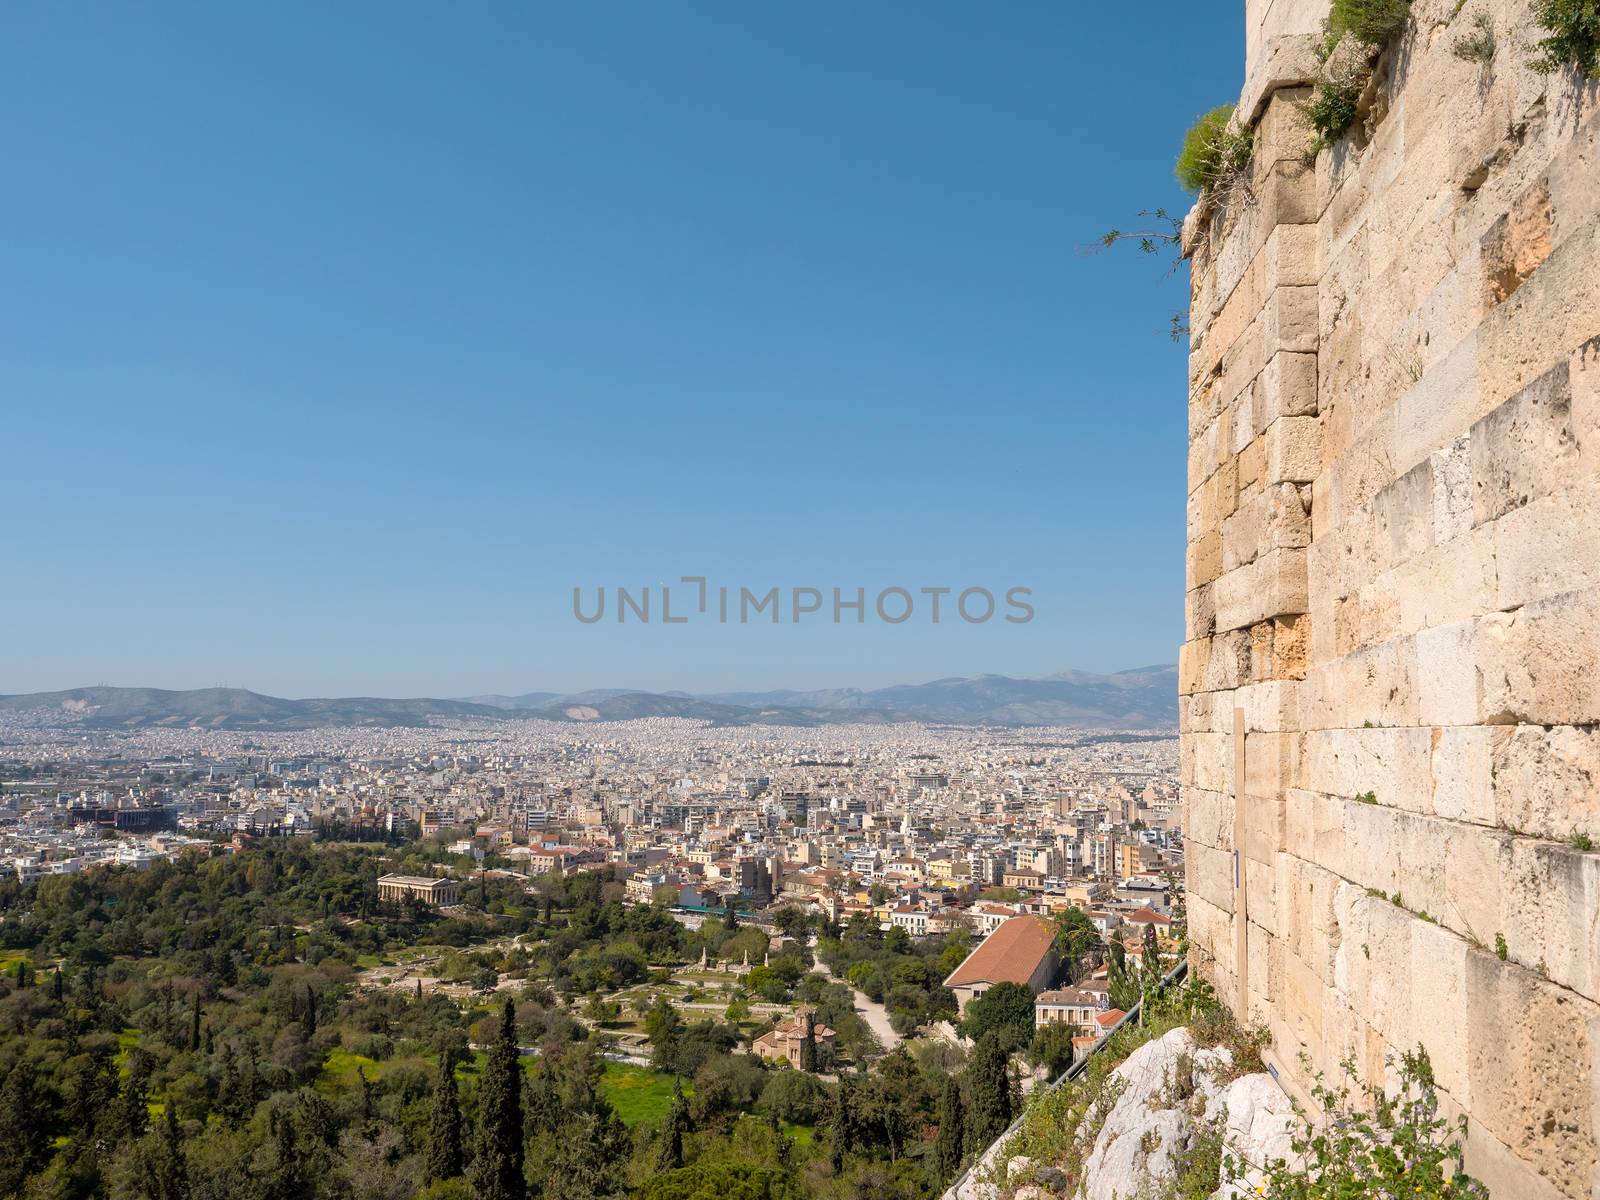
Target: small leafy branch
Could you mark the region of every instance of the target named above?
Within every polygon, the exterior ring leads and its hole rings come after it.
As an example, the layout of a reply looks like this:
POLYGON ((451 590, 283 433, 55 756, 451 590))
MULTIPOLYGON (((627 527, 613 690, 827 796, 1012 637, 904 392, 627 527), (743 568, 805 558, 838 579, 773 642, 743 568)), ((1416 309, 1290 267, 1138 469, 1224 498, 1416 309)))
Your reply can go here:
MULTIPOLYGON (((1091 249, 1096 251, 1110 248, 1122 242, 1132 242, 1141 254, 1156 254, 1165 249, 1171 249, 1173 257, 1167 273, 1176 270, 1183 260, 1181 245, 1183 220, 1158 207, 1138 212, 1138 216, 1147 222, 1147 227, 1129 230, 1117 229, 1108 230, 1091 249)), ((1181 310, 1171 315, 1169 335, 1174 342, 1184 341, 1189 332, 1187 313, 1181 310)))
MULTIPOLYGON (((1341 1200, 1348 1197, 1414 1198, 1418 1200, 1489 1200, 1488 1188, 1467 1174, 1464 1167, 1465 1116, 1453 1123, 1440 1116, 1436 1082, 1426 1051, 1420 1048, 1399 1058, 1397 1091, 1392 1097, 1381 1088, 1359 1082, 1354 1092, 1347 1082, 1331 1088, 1319 1072, 1311 1092, 1325 1115, 1320 1123, 1292 1137, 1293 1161, 1277 1160, 1252 1172, 1251 1165, 1232 1155, 1224 1155, 1224 1179, 1248 1187, 1247 1174, 1255 1174, 1261 1182, 1253 1191, 1269 1200, 1341 1200)), ((1348 1059, 1342 1064, 1346 1080, 1355 1078, 1354 1062, 1348 1059)))
POLYGON ((1138 216, 1153 223, 1155 228, 1131 230, 1112 229, 1103 234, 1100 241, 1101 248, 1108 248, 1122 241, 1133 241, 1141 253, 1154 254, 1167 247, 1178 249, 1181 243, 1182 219, 1172 215, 1162 208, 1139 211, 1138 216))

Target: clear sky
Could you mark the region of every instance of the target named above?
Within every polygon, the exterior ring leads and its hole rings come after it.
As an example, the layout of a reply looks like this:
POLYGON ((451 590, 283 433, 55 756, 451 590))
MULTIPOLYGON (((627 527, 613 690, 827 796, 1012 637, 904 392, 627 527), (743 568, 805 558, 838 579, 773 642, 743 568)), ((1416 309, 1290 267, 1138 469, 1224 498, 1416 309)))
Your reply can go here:
POLYGON ((1241 6, 1169 2, 1116 6, 1052 2, 411 4, 312 4, 9 4, 0 23, 0 693, 107 684, 189 687, 224 683, 282 695, 444 695, 621 686, 658 690, 883 685, 961 674, 1113 670, 1175 660, 1182 634, 1186 352, 1164 330, 1186 299, 1187 274, 1132 252, 1086 254, 1100 232, 1153 205, 1187 209, 1170 164, 1193 116, 1237 96, 1242 54, 1241 6), (1031 587, 1032 622, 831 624, 830 613, 795 624, 579 624, 571 589, 668 584, 689 573, 735 587, 860 587, 1031 587))

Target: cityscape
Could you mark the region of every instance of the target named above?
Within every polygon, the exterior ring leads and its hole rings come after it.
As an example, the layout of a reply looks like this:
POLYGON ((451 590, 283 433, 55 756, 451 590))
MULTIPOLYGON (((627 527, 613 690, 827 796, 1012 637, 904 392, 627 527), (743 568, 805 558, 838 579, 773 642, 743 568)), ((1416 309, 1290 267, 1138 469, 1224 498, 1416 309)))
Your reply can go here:
POLYGON ((604 4, 51 5, 12 0, 0 39, 0 151, 13 179, 0 193, 0 728, 0 1200, 1600 1200, 1600 0, 1156 0, 1138 10, 1088 4, 604 4))

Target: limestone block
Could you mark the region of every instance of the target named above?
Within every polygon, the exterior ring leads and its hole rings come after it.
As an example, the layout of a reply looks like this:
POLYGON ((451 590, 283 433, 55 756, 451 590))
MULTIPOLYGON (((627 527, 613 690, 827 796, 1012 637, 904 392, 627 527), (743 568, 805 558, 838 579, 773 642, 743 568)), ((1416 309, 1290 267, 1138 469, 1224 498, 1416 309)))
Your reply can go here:
POLYGON ((1269 356, 1280 351, 1315 354, 1318 344, 1318 299, 1316 286, 1280 286, 1271 291, 1262 310, 1264 348, 1269 356))
POLYGON ((1206 663, 1206 670, 1202 690, 1213 691, 1228 691, 1239 687, 1250 680, 1250 645, 1247 631, 1235 629, 1220 633, 1211 640, 1212 648, 1206 663))
POLYGON ((1188 546, 1188 571, 1187 586, 1191 589, 1204 586, 1216 580, 1222 571, 1222 536, 1220 530, 1213 529, 1201 535, 1188 546))
POLYGON ((1322 465, 1321 424, 1315 416, 1285 416, 1275 421, 1265 430, 1266 482, 1311 483, 1320 473, 1322 465))
POLYGON ((1422 631, 1414 637, 1419 692, 1417 714, 1420 722, 1430 725, 1469 725, 1478 722, 1480 699, 1480 664, 1478 653, 1483 644, 1476 621, 1466 620, 1422 631))
POLYGON ((1198 843, 1229 852, 1233 851, 1234 803, 1230 795, 1193 786, 1183 788, 1185 811, 1184 839, 1186 845, 1198 843))
POLYGON ((1571 479, 1577 468, 1578 451, 1572 423, 1572 399, 1567 360, 1562 360, 1473 426, 1470 451, 1474 489, 1473 519, 1480 525, 1557 489, 1571 479))
POLYGON ((1586 832, 1600 844, 1600 729, 1559 725, 1546 729, 1536 725, 1501 726, 1491 731, 1490 783, 1495 823, 1539 837, 1561 839, 1575 831, 1586 832))
POLYGON ((1494 790, 1494 748, 1497 730, 1482 726, 1432 728, 1428 732, 1430 750, 1429 777, 1431 810, 1441 817, 1460 821, 1489 825, 1497 824, 1494 790))
MULTIPOLYGON (((1372 542, 1375 552, 1371 568, 1376 574, 1422 555, 1434 545, 1435 480, 1432 460, 1424 459, 1376 494, 1369 505, 1374 531, 1372 542)), ((1353 519, 1360 520, 1359 512, 1353 519)))
POLYGON ((1274 732, 1298 729, 1300 725, 1299 708, 1299 688, 1292 682, 1280 679, 1255 683, 1241 688, 1231 696, 1234 703, 1244 711, 1246 727, 1252 733, 1257 731, 1274 732))
POLYGON ((1410 633, 1476 617, 1498 608, 1497 540, 1493 528, 1481 527, 1401 564, 1384 577, 1392 586, 1399 605, 1395 633, 1410 633))
POLYGON ((1471 529, 1473 522, 1473 486, 1470 435, 1463 435, 1429 456, 1434 492, 1433 532, 1435 544, 1446 543, 1471 529))
POLYGON ((1267 486, 1223 521, 1223 571, 1229 571, 1253 561, 1261 554, 1276 548, 1301 548, 1309 546, 1311 530, 1308 496, 1296 485, 1284 483, 1267 486))
POLYGON ((1284 416, 1315 416, 1318 411, 1317 376, 1317 356, 1312 353, 1279 352, 1269 359, 1259 378, 1256 393, 1254 433, 1263 434, 1271 423, 1284 416))
POLYGON ((1235 861, 1233 852, 1208 846, 1201 843, 1193 843, 1185 846, 1186 887, 1189 893, 1198 896, 1223 911, 1232 913, 1235 881, 1235 861))
POLYGON ((1304 613, 1308 608, 1306 564, 1306 550, 1297 548, 1277 548, 1269 551, 1250 563, 1228 572, 1218 579, 1215 586, 1216 621, 1219 629, 1238 630, 1279 615, 1304 613))
MULTIPOLYGON (((1302 734, 1291 732, 1266 733, 1253 731, 1245 737, 1245 791, 1255 804, 1257 798, 1278 798, 1286 789, 1306 786, 1302 753, 1302 734)), ((1275 850, 1279 847, 1275 843, 1266 849, 1275 850)), ((1257 857, 1266 858, 1264 849, 1257 857)))
POLYGON ((1518 608, 1569 590, 1600 587, 1600 478, 1591 478, 1509 512, 1478 533, 1486 533, 1493 538, 1493 557, 1497 586, 1497 606, 1503 609, 1518 608))
POLYGON ((1469 331, 1444 354, 1432 361, 1417 383, 1403 392, 1395 403, 1391 450, 1393 461, 1404 467, 1417 463, 1464 434, 1481 415, 1478 370, 1480 343, 1477 332, 1469 331))
POLYGON ((1548 179, 1540 178, 1518 198, 1517 202, 1492 225, 1480 241, 1488 303, 1497 304, 1509 298, 1549 255, 1552 249, 1553 217, 1548 179))
MULTIPOLYGON (((1563 844, 1506 836, 1507 851, 1496 889, 1505 909, 1503 928, 1512 960, 1537 968, 1551 980, 1592 1000, 1600 999, 1600 949, 1594 934, 1594 921, 1600 910, 1600 854, 1579 851, 1563 844)), ((1492 937, 1479 940, 1492 945, 1492 937)))
POLYGON ((1593 268, 1600 255, 1600 218, 1592 218, 1565 238, 1509 298, 1495 307, 1483 320, 1479 336, 1480 387, 1484 403, 1492 405, 1516 393, 1595 334, 1600 320, 1600 272, 1593 268))
POLYGON ((1212 642, 1210 637, 1201 637, 1185 643, 1179 650, 1179 682, 1178 689, 1181 696, 1203 690, 1207 674, 1212 642))
POLYGON ((1233 789, 1234 748, 1232 735, 1228 733, 1197 733, 1189 735, 1182 750, 1193 757, 1193 770, 1185 781, 1193 786, 1218 792, 1231 793, 1233 789))
POLYGON ((1307 763, 1305 786, 1318 792, 1348 798, 1372 794, 1382 806, 1425 813, 1432 810, 1430 787, 1432 730, 1417 727, 1397 728, 1367 728, 1314 730, 1305 734, 1307 763))
POLYGON ((1427 1049, 1437 1081, 1453 1095, 1467 1099, 1473 1095, 1470 1062, 1473 1048, 1465 1021, 1448 1019, 1446 1014, 1460 1014, 1471 1000, 1467 961, 1470 948, 1462 939, 1433 924, 1413 918, 1406 921, 1411 942, 1410 959, 1412 974, 1409 981, 1410 1029, 1413 1037, 1410 1047, 1420 1044, 1427 1049))
POLYGON ((1474 1119, 1518 1157, 1531 1162, 1564 1197, 1591 1195, 1597 1166, 1595 1074, 1595 1035, 1600 1026, 1600 1011, 1528 971, 1484 953, 1470 953, 1467 962, 1467 979, 1464 994, 1471 1098, 1485 1101, 1471 1104, 1474 1119))
POLYGON ((1585 724, 1600 722, 1600 601, 1600 593, 1588 589, 1538 600, 1509 615, 1493 614, 1479 621, 1477 659, 1482 681, 1481 716, 1486 723, 1585 724))
POLYGON ((1265 438, 1257 438, 1237 456, 1239 494, 1242 498, 1246 490, 1261 481, 1265 474, 1265 438))
POLYGON ((1187 592, 1185 600, 1186 634, 1190 640, 1209 638, 1215 631, 1215 607, 1211 584, 1187 592))

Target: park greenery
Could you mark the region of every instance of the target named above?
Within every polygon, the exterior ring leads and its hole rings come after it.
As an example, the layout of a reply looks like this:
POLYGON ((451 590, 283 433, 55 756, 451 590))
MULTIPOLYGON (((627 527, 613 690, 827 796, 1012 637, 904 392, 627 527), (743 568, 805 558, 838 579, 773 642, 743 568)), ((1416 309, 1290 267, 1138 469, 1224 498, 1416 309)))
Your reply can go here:
POLYGON ((139 871, 115 868, 0 887, 0 1122, 11 1152, 0 1161, 0 1194, 34 1200, 412 1200, 639 1197, 932 1197, 1016 1112, 1024 1034, 1018 1012, 978 1036, 971 1058, 950 1038, 915 1037, 886 1053, 856 1009, 857 991, 885 1003, 897 1033, 910 1036, 956 1015, 942 980, 972 946, 966 932, 915 940, 866 920, 820 927, 800 909, 779 909, 765 928, 736 911, 709 914, 691 930, 662 905, 627 905, 609 870, 535 879, 472 876, 460 906, 446 913, 376 899, 379 874, 472 868, 437 845, 322 844, 286 838, 234 853, 192 854, 139 871), (748 1049, 786 1011, 837 1031, 835 1046, 809 1045, 801 1069, 765 1062, 748 1049), (645 1049, 623 1055, 624 1032, 645 1049))

